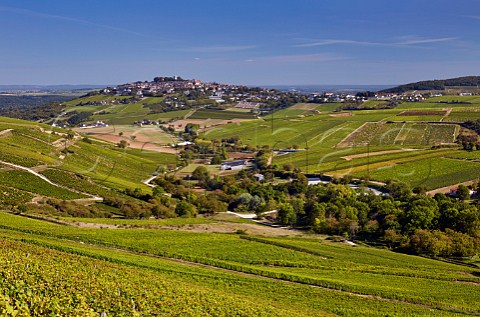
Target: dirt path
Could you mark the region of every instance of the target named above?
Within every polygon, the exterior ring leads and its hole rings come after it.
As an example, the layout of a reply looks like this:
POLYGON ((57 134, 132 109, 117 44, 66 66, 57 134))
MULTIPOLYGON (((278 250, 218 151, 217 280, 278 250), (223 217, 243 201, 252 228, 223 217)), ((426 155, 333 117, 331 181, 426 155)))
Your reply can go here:
POLYGON ((371 123, 372 122, 366 122, 345 137, 339 142, 337 144, 335 147, 338 148, 344 148, 349 146, 348 142, 351 138, 352 139, 364 129, 367 125, 371 123))
POLYGON ((449 107, 451 108, 445 108, 441 110, 445 110, 446 111, 444 115, 440 120, 440 121, 444 121, 450 114, 452 112, 453 108, 449 107))
POLYGON ((152 187, 156 187, 154 185, 150 184, 151 181, 157 177, 157 175, 154 175, 143 181, 141 182, 144 184, 148 186, 154 188, 152 187))
POLYGON ((14 130, 12 129, 8 129, 0 131, 0 137, 3 137, 10 136, 12 131, 14 130))
POLYGON ((191 116, 197 111, 201 109, 208 107, 206 106, 202 106, 198 108, 194 108, 183 117, 184 120, 189 118, 191 116))

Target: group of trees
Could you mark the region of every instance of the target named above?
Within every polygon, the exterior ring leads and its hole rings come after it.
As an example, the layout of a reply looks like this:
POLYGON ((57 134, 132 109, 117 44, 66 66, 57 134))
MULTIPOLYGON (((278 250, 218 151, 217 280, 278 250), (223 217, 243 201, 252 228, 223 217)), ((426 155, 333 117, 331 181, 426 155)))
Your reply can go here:
POLYGON ((345 185, 339 184, 333 184, 312 186, 298 185, 299 181, 284 186, 291 195, 289 200, 281 204, 279 211, 279 221, 285 225, 310 226, 315 232, 330 234, 342 235, 348 238, 353 238, 371 241, 383 241, 393 248, 411 252, 445 256, 471 256, 480 252, 480 213, 477 205, 466 203, 462 199, 467 198, 463 193, 459 193, 459 198, 450 198, 443 194, 437 194, 433 197, 420 194, 414 195, 408 185, 394 181, 389 182, 385 188, 389 191, 389 196, 377 196, 365 190, 356 191, 345 185))
POLYGON ((337 111, 347 110, 351 111, 360 110, 372 110, 387 109, 391 109, 397 106, 400 102, 401 101, 390 101, 388 102, 383 102, 373 105, 366 105, 366 104, 362 102, 350 103, 345 103, 338 107, 337 111))
POLYGON ((461 77, 443 80, 433 80, 423 81, 402 85, 395 87, 383 90, 381 92, 392 93, 403 93, 408 91, 417 90, 443 90, 447 87, 452 86, 476 86, 480 84, 480 76, 467 76, 465 77, 461 77))
POLYGON ((334 184, 309 186, 307 178, 297 171, 288 172, 282 171, 276 172, 294 180, 274 185, 268 182, 259 182, 254 180, 251 172, 242 171, 235 176, 212 177, 204 167, 199 167, 192 173, 192 178, 198 181, 198 185, 207 190, 207 194, 196 194, 180 180, 173 178, 161 178, 156 180, 158 187, 179 201, 174 211, 178 214, 191 216, 197 212, 219 212, 229 210, 240 212, 255 212, 260 215, 266 211, 278 209, 277 222, 283 225, 309 228, 318 233, 337 235, 361 240, 382 242, 395 249, 409 252, 445 256, 470 256, 480 252, 480 213, 477 204, 465 202, 469 197, 469 189, 464 186, 457 189, 457 197, 449 197, 443 194, 437 194, 433 197, 426 196, 421 186, 415 188, 415 192, 406 184, 396 181, 391 181, 386 185, 387 195, 375 195, 365 187, 355 190, 340 182, 334 184))

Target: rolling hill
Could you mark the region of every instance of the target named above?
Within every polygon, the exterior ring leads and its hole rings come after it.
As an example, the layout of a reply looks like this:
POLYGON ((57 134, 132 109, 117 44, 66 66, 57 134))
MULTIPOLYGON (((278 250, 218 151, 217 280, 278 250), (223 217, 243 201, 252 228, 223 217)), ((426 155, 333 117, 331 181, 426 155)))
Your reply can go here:
POLYGON ((480 151, 464 150, 458 140, 467 134, 462 122, 480 118, 480 98, 476 96, 444 96, 430 98, 422 102, 402 102, 390 108, 375 109, 376 101, 366 101, 372 110, 341 110, 342 103, 296 103, 273 112, 256 113, 230 105, 216 106, 193 105, 158 113, 163 97, 134 97, 93 94, 62 104, 62 114, 48 124, 0 117, 0 213, 1 275, 4 287, 0 287, 0 311, 5 315, 48 315, 110 316, 125 315, 243 316, 473 316, 480 313, 478 246, 477 223, 475 204, 440 197, 439 201, 420 195, 399 200, 395 197, 369 195, 340 184, 308 186, 306 177, 293 168, 298 168, 307 176, 353 177, 374 180, 377 187, 394 178, 431 190, 480 178, 480 151), (212 159, 224 153, 232 158, 248 156, 259 162, 261 155, 274 153, 266 169, 241 172, 223 171, 212 159), (258 210, 267 210, 279 222, 292 220, 281 215, 289 203, 298 218, 297 229, 280 228, 267 219, 265 224, 237 217, 258 210), (433 202, 438 206, 452 204, 448 214, 438 214, 431 223, 413 232, 409 220, 428 221, 422 218, 433 202), (68 128, 54 127, 51 123, 64 122, 83 112, 86 120, 68 128), (465 232, 426 230, 443 221, 458 227, 465 232), (427 255, 431 258, 398 253, 387 249, 396 247, 400 252, 413 245, 419 247, 408 251, 427 255), (169 146, 186 140, 193 141, 176 149, 169 146), (455 262, 438 257, 445 254, 456 255, 455 262), (262 181, 254 180, 253 172, 270 178, 262 181), (322 229, 328 234, 315 234, 322 229))

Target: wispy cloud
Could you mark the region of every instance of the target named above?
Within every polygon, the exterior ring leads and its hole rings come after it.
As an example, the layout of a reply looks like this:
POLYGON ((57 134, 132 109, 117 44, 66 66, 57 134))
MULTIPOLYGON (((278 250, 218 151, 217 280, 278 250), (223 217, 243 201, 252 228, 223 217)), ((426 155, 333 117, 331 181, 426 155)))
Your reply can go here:
POLYGON ((418 38, 412 37, 414 38, 406 39, 405 40, 393 44, 400 45, 409 45, 424 44, 433 43, 450 42, 458 39, 457 37, 453 37, 435 38, 426 39, 424 38, 418 38))
POLYGON ((480 16, 464 15, 466 16, 462 16, 462 17, 478 20, 480 20, 480 16))
POLYGON ((335 39, 325 39, 323 40, 317 40, 306 43, 295 45, 297 47, 311 47, 320 46, 331 45, 344 44, 361 45, 365 45, 369 46, 374 45, 384 45, 380 43, 368 42, 351 40, 335 39))
POLYGON ((331 39, 313 40, 307 43, 295 45, 295 47, 313 47, 331 45, 339 45, 343 44, 347 45, 370 46, 385 46, 389 47, 408 46, 412 46, 422 44, 434 43, 449 42, 459 38, 454 37, 432 38, 425 38, 409 37, 400 41, 392 42, 381 42, 359 41, 355 40, 335 39, 331 39))
POLYGON ((332 54, 299 54, 297 55, 286 55, 264 56, 245 60, 246 62, 279 63, 285 64, 286 63, 301 63, 320 62, 324 62, 342 60, 348 59, 346 57, 332 54))
POLYGON ((127 29, 108 25, 101 24, 81 19, 66 16, 49 14, 30 10, 12 7, 0 6, 0 11, 8 12, 33 17, 37 17, 47 19, 59 20, 81 24, 90 26, 97 27, 113 31, 118 32, 129 34, 137 36, 147 37, 147 35, 127 29))
POLYGON ((226 53, 231 52, 244 51, 254 49, 259 46, 253 45, 207 45, 205 46, 178 47, 176 48, 174 47, 158 49, 164 51, 191 52, 196 53, 226 53))

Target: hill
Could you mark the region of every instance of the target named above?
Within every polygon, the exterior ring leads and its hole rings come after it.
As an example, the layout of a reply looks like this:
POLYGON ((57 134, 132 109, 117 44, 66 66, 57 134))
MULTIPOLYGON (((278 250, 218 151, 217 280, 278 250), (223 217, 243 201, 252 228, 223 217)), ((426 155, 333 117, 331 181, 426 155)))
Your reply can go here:
POLYGON ((390 93, 402 93, 410 91, 419 90, 444 90, 448 87, 477 87, 480 83, 480 76, 466 76, 462 77, 440 80, 429 80, 406 84, 395 87, 382 90, 379 92, 390 93))

